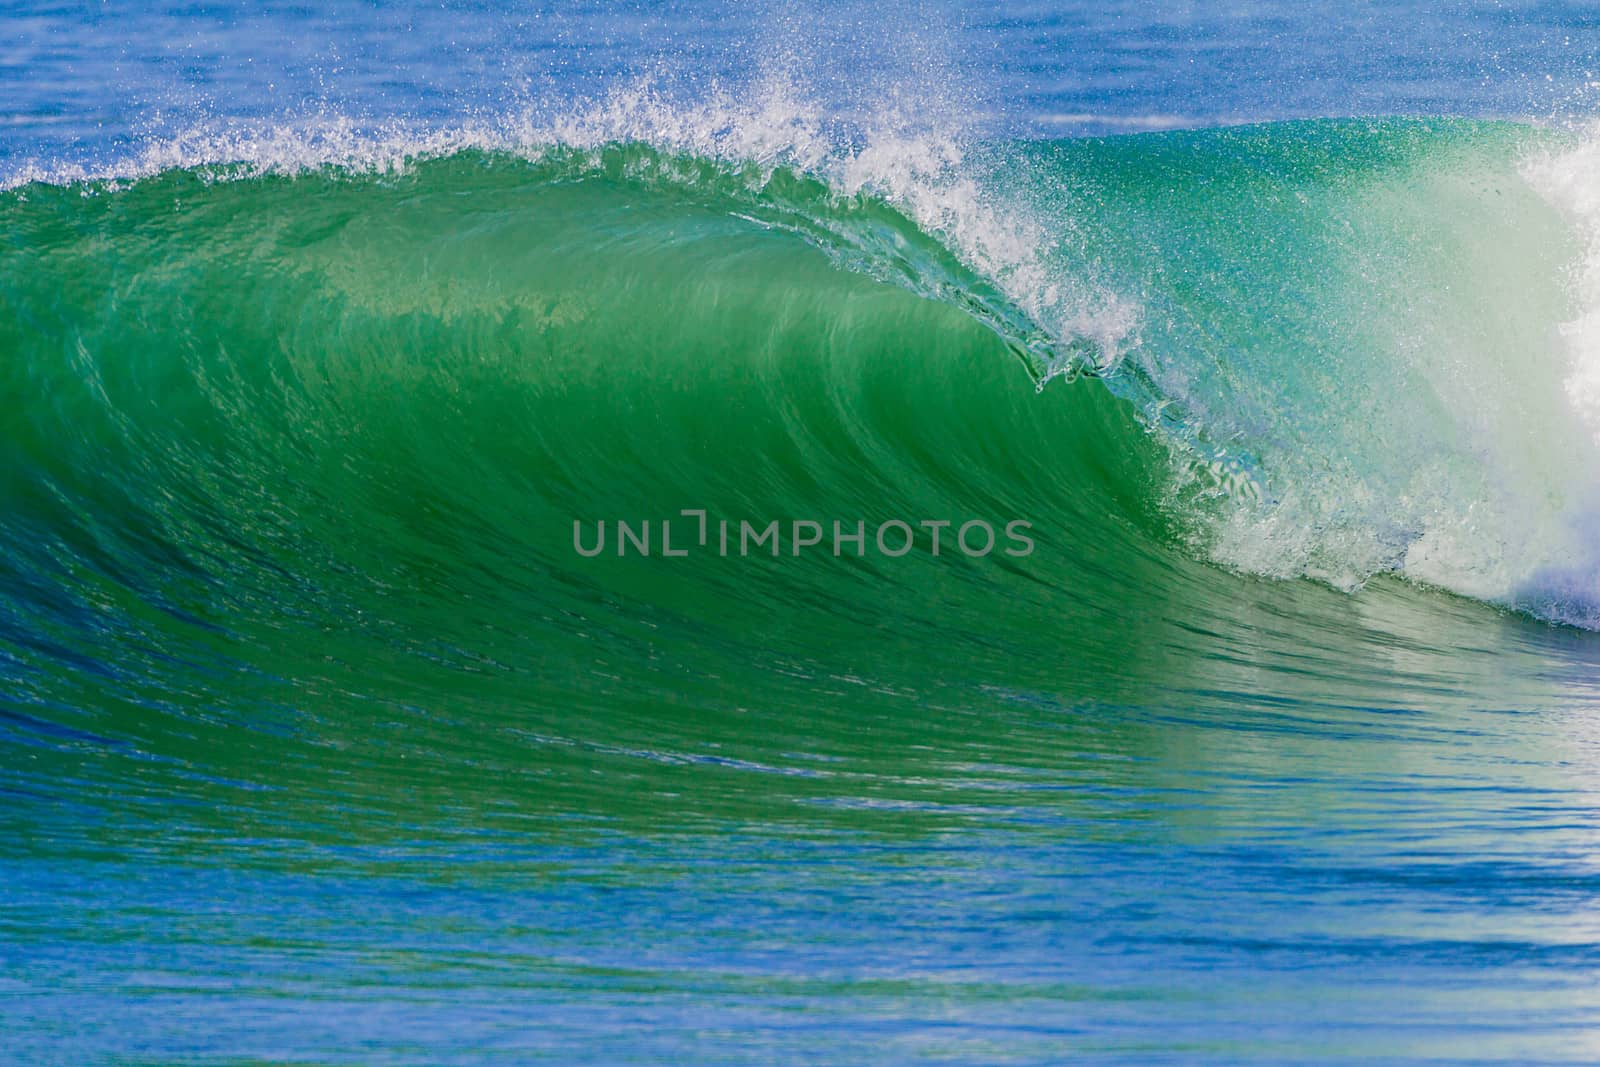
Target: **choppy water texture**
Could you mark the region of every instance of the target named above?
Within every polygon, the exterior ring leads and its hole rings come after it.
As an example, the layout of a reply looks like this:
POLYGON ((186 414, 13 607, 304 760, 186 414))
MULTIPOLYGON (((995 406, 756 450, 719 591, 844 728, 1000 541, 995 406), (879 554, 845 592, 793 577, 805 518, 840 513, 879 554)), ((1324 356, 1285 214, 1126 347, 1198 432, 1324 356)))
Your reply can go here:
MULTIPOLYGON (((165 130, 63 134, 39 117, 124 106, 46 77, 66 60, 20 47, 26 95, 0 165, 0 1020, 5 1062, 1591 1063, 1600 1058, 1596 779, 1600 753, 1600 149, 1583 125, 1494 118, 1541 55, 1570 99, 1587 32, 1576 14, 1433 14, 1416 48, 1344 75, 1395 111, 1425 84, 1456 117, 1325 118, 1063 139, 1038 136, 1066 104, 1121 125, 1159 125, 1094 52, 1080 103, 1060 99, 1065 60, 1031 38, 1128 42, 1177 85, 1175 50, 1212 55, 1206 10, 1164 38, 1148 23, 1015 12, 1000 23, 943 11, 958 56, 995 39, 1054 58, 979 92, 1013 105, 1012 123, 850 111, 836 83, 789 69, 705 91, 666 79, 447 121, 481 71, 367 87, 365 59, 348 76, 366 118, 263 123, 255 69, 165 130), (615 523, 682 519, 682 508, 729 520, 868 524, 868 551, 617 553, 615 523), (879 551, 869 531, 890 520, 1028 521, 1032 554, 879 551), (1497 79, 1468 78, 1488 61, 1459 40, 1504 40, 1497 79), (579 555, 573 531, 612 523, 608 552, 579 555), (1056 74, 1052 112, 1022 89, 1056 74)), ((671 11, 638 24, 566 11, 545 49, 598 80, 649 65, 619 25, 735 55, 671 11)), ((1208 117, 1283 118, 1247 78, 1218 88, 1208 117)), ((174 27, 220 19, 245 42, 257 24, 195 11, 127 23, 134 53, 174 27)), ((1337 113, 1331 89, 1281 72, 1286 112, 1337 113)), ((1219 24, 1291 37, 1307 17, 1233 12, 1219 24)), ((331 37, 381 55, 393 40, 352 12, 331 37)), ((494 13, 451 11, 471 43, 503 24, 494 13)), ((69 14, 30 13, 25 41, 49 40, 69 14)), ((232 66, 213 45, 174 84, 232 66)), ((1359 34, 1295 61, 1326 66, 1359 34)))

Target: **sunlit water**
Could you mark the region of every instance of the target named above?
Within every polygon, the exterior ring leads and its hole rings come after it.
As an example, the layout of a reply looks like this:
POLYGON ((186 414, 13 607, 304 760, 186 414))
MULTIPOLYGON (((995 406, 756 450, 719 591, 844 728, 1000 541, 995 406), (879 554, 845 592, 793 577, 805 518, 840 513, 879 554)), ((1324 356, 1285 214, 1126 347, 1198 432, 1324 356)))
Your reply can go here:
POLYGON ((1591 1063, 1600 1060, 1600 340, 1600 153, 1586 128, 1598 31, 1578 5, 1363 6, 1324 12, 1263 5, 751 8, 589 5, 506 13, 470 7, 0 9, 0 1058, 8 1062, 1591 1063), (1032 551, 964 552, 959 527, 1024 521, 1032 551), (652 524, 651 552, 618 553, 619 522, 652 524), (738 525, 774 522, 782 544, 738 549, 738 525), (903 556, 873 535, 897 520, 919 531, 903 556), (816 522, 820 545, 796 548, 794 522, 816 522), (935 555, 921 522, 950 523, 935 555))

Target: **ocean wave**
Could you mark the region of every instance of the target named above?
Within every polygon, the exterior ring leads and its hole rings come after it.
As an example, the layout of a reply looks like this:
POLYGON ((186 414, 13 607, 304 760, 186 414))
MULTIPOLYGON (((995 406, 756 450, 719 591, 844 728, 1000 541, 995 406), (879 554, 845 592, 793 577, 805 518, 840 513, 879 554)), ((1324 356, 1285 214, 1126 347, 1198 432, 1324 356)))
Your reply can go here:
MULTIPOLYGON (((348 364, 340 373, 374 397, 397 378, 451 379, 460 367, 425 364, 441 352, 476 365, 472 389, 521 395, 535 364, 551 382, 611 370, 615 389, 590 415, 602 425, 620 417, 633 390, 676 373, 666 352, 700 351, 709 380, 764 381, 781 333, 787 367, 817 367, 842 330, 875 345, 901 384, 929 377, 948 327, 862 320, 851 302, 829 305, 816 278, 797 289, 786 271, 815 249, 835 268, 975 318, 1020 360, 1037 386, 1088 371, 1098 383, 1036 400, 1074 413, 1087 403, 1132 415, 1094 447, 1105 454, 1166 454, 1159 477, 1138 459, 1139 485, 1108 486, 1074 455, 1053 457, 1051 482, 1091 496, 1174 551, 1261 576, 1317 579, 1348 591, 1385 572, 1560 621, 1593 626, 1600 601, 1590 328, 1588 138, 1500 122, 1320 121, 1053 142, 990 143, 886 115, 876 128, 829 126, 780 85, 745 101, 726 96, 687 110, 639 88, 553 120, 506 119, 446 129, 373 131, 327 120, 292 129, 193 132, 97 170, 17 169, 0 205, 13 232, 6 296, 23 314, 12 347, 104 399, 103 378, 125 376, 133 349, 162 382, 189 377, 214 394, 221 355, 230 381, 305 381, 304 359, 348 364), (739 279, 737 315, 710 250, 758 265, 739 279), (60 303, 69 279, 95 277, 102 288, 75 305, 60 303), (810 300, 809 332, 791 329, 792 304, 810 300), (429 206, 404 234, 383 221, 429 206), (588 284, 559 283, 545 261, 588 284)), ((838 420, 832 430, 870 442, 887 471, 897 441, 880 426, 838 420)), ((267 424, 307 417, 306 399, 256 392, 267 424)), ((1003 450, 1027 449, 1007 420, 974 412, 1003 450)), ((802 515, 812 502, 786 496, 752 512, 802 515)), ((829 398, 856 387, 828 370, 810 385, 829 398)), ((42 367, 17 379, 15 404, 30 407, 42 367)), ((788 383, 754 402, 806 408, 788 383)), ((946 476, 992 482, 996 471, 981 462, 946 476)), ((670 437, 634 443, 642 454, 689 447, 670 437)), ((148 419, 168 419, 172 398, 150 397, 148 419)), ((738 388, 716 403, 751 403, 738 388)))

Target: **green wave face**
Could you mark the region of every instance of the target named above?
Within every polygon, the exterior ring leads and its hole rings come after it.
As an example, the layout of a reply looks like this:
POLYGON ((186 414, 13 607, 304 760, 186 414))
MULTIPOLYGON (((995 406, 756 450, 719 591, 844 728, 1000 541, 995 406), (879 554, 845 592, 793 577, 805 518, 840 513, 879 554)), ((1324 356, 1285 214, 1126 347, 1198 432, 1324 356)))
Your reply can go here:
MULTIPOLYGON (((6 409, 20 413, 6 437, 8 629, 28 704, 68 709, 73 729, 122 735, 163 753, 199 714, 207 726, 181 750, 209 766, 242 751, 231 735, 272 721, 273 744, 320 744, 325 730, 383 752, 377 784, 408 770, 380 740, 389 722, 421 761, 477 787, 485 759, 513 781, 566 762, 543 738, 655 747, 681 729, 690 748, 720 733, 695 717, 739 716, 776 688, 794 720, 752 727, 760 751, 812 723, 814 679, 860 670, 903 678, 901 656, 964 662, 962 686, 1006 682, 1018 656, 1071 654, 1074 674, 1096 690, 1138 677, 1113 614, 1148 588, 1156 605, 1208 575, 1166 546, 1171 522, 1157 507, 1169 462, 1124 404, 1094 385, 1038 396, 1012 354, 1023 345, 968 312, 1000 302, 894 211, 778 175, 752 193, 746 176, 630 149, 539 163, 475 153, 422 163, 401 177, 337 173, 228 180, 174 171, 121 189, 27 187, 7 202, 6 409), (891 519, 913 526, 920 543, 908 556, 885 555, 874 536, 891 519), (666 558, 659 524, 672 519, 679 552, 699 527, 684 509, 707 512, 707 546, 666 558), (987 521, 998 545, 982 558, 959 551, 958 527, 987 521), (619 555, 619 522, 654 527, 654 553, 619 555), (1028 521, 1037 547, 1026 559, 1007 555, 1006 523, 1028 521), (833 553, 833 523, 867 523, 867 544, 833 553), (796 556, 794 521, 817 521, 827 539, 796 556), (740 538, 776 520, 783 527, 780 554, 740 538), (844 267, 869 258, 906 285, 844 267), (610 528, 606 553, 583 557, 600 523, 610 528), (923 523, 949 522, 939 556, 923 523), (658 702, 694 713, 674 725, 658 702), (717 526, 736 530, 725 556, 717 526)), ((301 760, 272 758, 267 768, 221 767, 227 778, 274 777, 301 760)), ((310 752, 302 773, 322 777, 336 753, 310 752)))
MULTIPOLYGON (((1555 192, 1567 142, 1502 126, 1334 123, 981 149, 979 215, 934 196, 638 147, 453 154, 378 173, 328 167, 285 176, 214 165, 119 182, 26 185, 0 194, 0 734, 7 842, 25 842, 14 891, 60 903, 46 934, 96 892, 129 910, 119 945, 189 937, 200 969, 259 974, 295 958, 305 996, 336 998, 380 953, 394 982, 461 989, 454 1032, 492 1032, 495 995, 561 1013, 564 989, 584 988, 586 1010, 643 997, 662 1036, 703 1025, 649 992, 691 992, 707 1013, 780 990, 822 1017, 898 1004, 991 1028, 998 1001, 1200 1028, 1236 1058, 1307 1050, 1394 1005, 1350 999, 1340 1020, 1316 1015, 1317 989, 1452 988, 1488 1020, 1522 1011, 1482 956, 1531 935, 1487 900, 1450 888, 1484 834, 1524 832, 1526 885, 1557 924, 1584 906, 1557 886, 1581 791, 1560 753, 1583 734, 1597 652, 1593 639, 1435 588, 1582 621, 1594 605, 1582 412, 1564 402, 1585 237, 1555 192), (1247 1009, 1289 973, 1308 985, 1295 1037, 1264 1046, 1247 1009), (848 978, 787 977, 760 946, 793 934, 848 978), (918 965, 981 927, 1002 940, 961 980, 918 965), (180 914, 164 895, 181 883, 250 899, 231 916, 180 914), (1383 909, 1319 882, 1399 863, 1383 909), (719 522, 779 525, 780 549, 719 550, 719 522), (1485 813, 1469 784, 1484 775, 1547 806, 1485 813), (1265 890, 1245 852, 1301 871, 1300 895, 1265 890), (974 520, 997 530, 994 550, 970 555, 951 539, 974 520), (724 974, 696 962, 706 930, 735 947, 724 974), (874 534, 896 520, 914 528, 910 553, 884 551, 874 534), (1184 934, 1218 914, 1234 916, 1209 950, 1184 934), (650 530, 650 551, 619 552, 619 521, 650 530), (1407 924, 1436 949, 1423 959, 1389 942, 1407 924), (850 920, 882 916, 866 963, 850 920), (819 523, 823 543, 795 552, 794 522, 819 523), (94 877, 132 864, 146 874, 112 891, 94 877), (669 907, 653 893, 677 877, 694 885, 669 907), (833 522, 867 539, 832 552, 833 522), (481 920, 441 901, 476 893, 481 920), (755 855, 798 865, 782 883, 755 855), (922 523, 947 522, 939 555, 922 523), (499 931, 483 956, 472 924, 499 931), (1027 522, 1028 554, 1003 530, 1027 522), (1280 855, 1283 827, 1310 827, 1280 855), (1404 851, 1437 833, 1438 855, 1404 851)), ((775 1056, 843 1053, 795 1030, 762 1037, 775 1056)))

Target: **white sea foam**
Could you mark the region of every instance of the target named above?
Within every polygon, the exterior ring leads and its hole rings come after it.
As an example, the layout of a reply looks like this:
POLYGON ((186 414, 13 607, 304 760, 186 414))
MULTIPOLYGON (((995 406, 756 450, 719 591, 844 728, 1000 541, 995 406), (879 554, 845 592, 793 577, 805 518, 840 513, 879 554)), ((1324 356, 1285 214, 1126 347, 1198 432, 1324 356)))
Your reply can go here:
POLYGON ((1468 149, 1393 178, 1378 177, 1343 194, 1341 234, 1332 244, 1317 293, 1285 296, 1319 302, 1306 321, 1337 340, 1317 352, 1271 352, 1280 361, 1324 360, 1293 389, 1278 388, 1268 359, 1219 387, 1215 375, 1198 388, 1173 378, 1179 397, 1212 431, 1233 432, 1254 416, 1260 429, 1232 437, 1256 449, 1268 486, 1261 498, 1221 508, 1200 539, 1215 559, 1237 569, 1278 577, 1308 576, 1351 590, 1384 571, 1577 626, 1600 627, 1600 143, 1589 139, 1531 150, 1519 163, 1498 148, 1468 149))
POLYGON ((1544 153, 1528 161, 1524 169, 1530 183, 1570 218, 1585 240, 1587 254, 1573 272, 1572 287, 1578 314, 1561 329, 1568 348, 1569 365, 1564 387, 1574 408, 1600 442, 1600 128, 1595 128, 1577 147, 1544 153))

